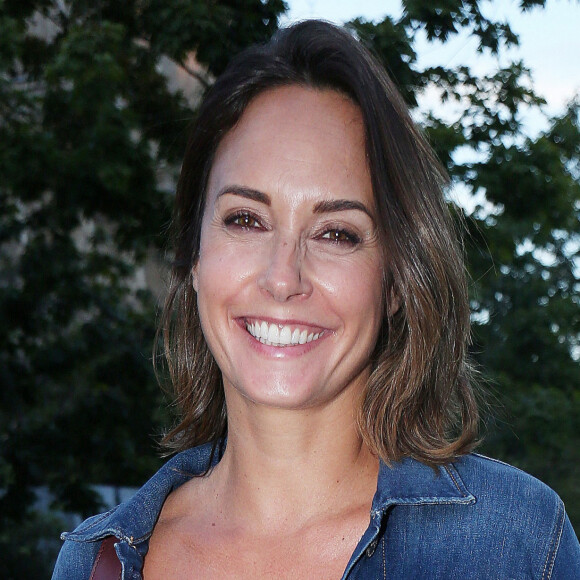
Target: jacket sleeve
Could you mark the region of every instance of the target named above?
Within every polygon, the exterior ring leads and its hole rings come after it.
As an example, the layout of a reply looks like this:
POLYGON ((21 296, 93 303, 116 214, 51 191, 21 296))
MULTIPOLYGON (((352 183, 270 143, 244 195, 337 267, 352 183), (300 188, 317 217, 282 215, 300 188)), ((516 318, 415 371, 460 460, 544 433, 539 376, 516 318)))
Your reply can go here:
POLYGON ((560 528, 558 541, 554 548, 551 559, 552 560, 547 562, 545 573, 541 576, 542 580, 580 580, 580 545, 570 521, 564 511, 563 520, 563 524, 560 528))
POLYGON ((52 580, 89 580, 93 565, 101 543, 100 541, 88 542, 78 542, 71 540, 66 540, 63 545, 59 553, 52 577, 52 580))

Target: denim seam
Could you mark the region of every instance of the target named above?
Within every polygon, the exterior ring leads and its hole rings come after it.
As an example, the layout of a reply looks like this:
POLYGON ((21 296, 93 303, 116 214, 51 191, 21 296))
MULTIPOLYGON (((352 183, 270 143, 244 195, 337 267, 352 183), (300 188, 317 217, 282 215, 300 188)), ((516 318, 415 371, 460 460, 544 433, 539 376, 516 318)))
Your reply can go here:
POLYGON ((382 557, 383 563, 383 580, 386 580, 387 576, 386 571, 386 551, 385 546, 386 542, 385 535, 387 534, 383 534, 382 541, 382 553, 383 559, 382 557))
POLYGON ((121 530, 117 528, 114 528, 114 533, 118 538, 123 540, 130 546, 136 550, 136 545, 141 543, 146 540, 150 538, 152 534, 152 531, 148 532, 142 536, 136 538, 133 536, 128 536, 121 530))
POLYGON ((528 473, 521 469, 516 466, 512 465, 500 460, 495 458, 489 457, 480 453, 472 452, 471 455, 475 456, 493 463, 508 467, 526 475, 530 475, 528 473))
POLYGON ((550 547, 544 565, 542 576, 542 580, 551 580, 553 570, 563 531, 565 520, 565 509, 562 501, 560 500, 558 507, 556 526, 550 542, 550 547))
POLYGON ((136 545, 141 543, 151 537, 152 532, 148 532, 142 536, 137 538, 127 535, 127 533, 117 527, 107 527, 96 534, 95 537, 87 538, 85 532, 80 536, 72 532, 66 532, 61 535, 61 539, 79 543, 87 543, 101 541, 108 536, 115 536, 118 540, 126 543, 131 547, 136 549, 136 545))
POLYGON ((386 504, 377 509, 371 511, 371 515, 379 515, 387 509, 393 506, 399 505, 412 506, 437 505, 468 505, 473 503, 477 500, 472 496, 466 496, 462 498, 421 497, 415 498, 393 498, 386 504))
MULTIPOLYGON (((95 526, 95 525, 99 524, 117 510, 118 506, 116 506, 104 513, 100 514, 100 517, 96 517, 94 521, 89 524, 85 525, 80 531, 81 533, 85 533, 95 526)), ((78 532, 63 532, 60 536, 62 540, 67 540, 72 535, 78 535, 78 532)))
POLYGON ((444 468, 447 473, 452 480, 456 487, 459 492, 460 494, 461 492, 462 497, 467 497, 466 495, 460 487, 458 483, 452 473, 450 469, 446 466, 444 466, 444 468))

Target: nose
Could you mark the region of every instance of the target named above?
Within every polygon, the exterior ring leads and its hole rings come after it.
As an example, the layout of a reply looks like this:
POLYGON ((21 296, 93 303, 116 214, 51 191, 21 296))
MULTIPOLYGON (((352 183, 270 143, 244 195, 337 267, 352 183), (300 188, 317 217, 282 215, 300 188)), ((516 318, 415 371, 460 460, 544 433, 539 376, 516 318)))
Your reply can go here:
POLYGON ((286 239, 275 239, 269 250, 267 262, 258 279, 258 285, 261 290, 271 295, 276 301, 283 302, 295 297, 311 295, 312 287, 310 281, 303 268, 303 257, 300 245, 294 240, 286 239))

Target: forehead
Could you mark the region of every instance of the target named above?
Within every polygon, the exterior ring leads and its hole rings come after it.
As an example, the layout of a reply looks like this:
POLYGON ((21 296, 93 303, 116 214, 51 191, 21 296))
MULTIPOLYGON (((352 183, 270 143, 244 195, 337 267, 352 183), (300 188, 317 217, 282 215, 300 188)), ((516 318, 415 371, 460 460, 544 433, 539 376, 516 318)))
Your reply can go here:
POLYGON ((251 101, 238 123, 224 138, 218 147, 210 175, 208 197, 227 185, 241 185, 254 188, 273 196, 291 192, 296 202, 307 196, 353 198, 375 207, 366 156, 364 128, 361 111, 350 99, 333 90, 322 90, 297 86, 290 86, 270 90, 259 95, 251 101))

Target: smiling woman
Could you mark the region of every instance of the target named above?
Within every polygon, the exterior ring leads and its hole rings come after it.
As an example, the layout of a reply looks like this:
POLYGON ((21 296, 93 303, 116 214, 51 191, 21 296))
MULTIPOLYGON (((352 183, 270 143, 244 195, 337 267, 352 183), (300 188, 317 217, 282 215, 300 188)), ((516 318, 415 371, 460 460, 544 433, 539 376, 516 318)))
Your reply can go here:
POLYGON ((445 176, 386 74, 351 35, 327 23, 310 21, 282 30, 267 44, 241 54, 209 91, 195 121, 178 185, 175 222, 175 259, 171 286, 161 325, 173 387, 183 416, 163 441, 169 449, 181 451, 128 502, 106 514, 89 519, 66 537, 53 578, 85 578, 100 570, 106 538, 112 535, 123 578, 446 578, 572 578, 580 572, 580 549, 558 495, 535 479, 504 464, 470 453, 476 444, 478 416, 468 360, 469 314, 462 256, 442 194, 445 176))

